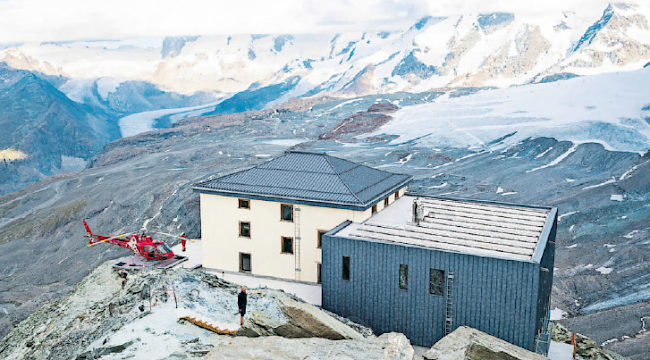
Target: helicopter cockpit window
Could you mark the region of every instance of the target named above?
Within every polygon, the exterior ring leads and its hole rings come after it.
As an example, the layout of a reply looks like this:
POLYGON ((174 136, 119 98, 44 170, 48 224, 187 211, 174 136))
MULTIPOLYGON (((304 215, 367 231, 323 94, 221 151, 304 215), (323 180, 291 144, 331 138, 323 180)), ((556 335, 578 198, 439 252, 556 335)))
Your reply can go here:
POLYGON ((155 256, 155 247, 153 246, 148 245, 144 247, 145 252, 153 256, 154 254, 155 256))
POLYGON ((165 254, 171 252, 171 249, 165 244, 159 244, 157 247, 158 253, 161 254, 165 254))

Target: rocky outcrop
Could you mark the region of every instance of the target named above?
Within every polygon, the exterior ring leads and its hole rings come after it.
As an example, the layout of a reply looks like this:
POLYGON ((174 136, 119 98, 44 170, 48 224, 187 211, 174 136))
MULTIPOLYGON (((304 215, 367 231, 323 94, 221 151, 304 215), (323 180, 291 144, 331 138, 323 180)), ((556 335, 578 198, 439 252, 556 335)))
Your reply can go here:
POLYGON ((287 338, 303 338, 314 337, 310 333, 299 327, 289 322, 284 323, 262 312, 257 311, 252 312, 251 317, 247 319, 245 324, 234 334, 237 336, 253 337, 270 336, 279 336, 287 338))
MULTIPOLYGON (((627 357, 620 355, 601 347, 594 341, 584 335, 576 333, 575 335, 576 347, 576 354, 585 360, 628 360, 627 357)), ((561 324, 555 322, 553 329, 552 340, 561 343, 572 344, 572 333, 565 327, 561 324)))
POLYGON ((312 337, 319 337, 333 340, 350 339, 362 339, 362 336, 346 325, 338 321, 321 310, 304 302, 299 302, 289 298, 284 298, 280 300, 280 308, 288 319, 290 323, 304 330, 312 335, 312 337))
POLYGON ((414 360, 418 358, 408 339, 403 334, 395 333, 387 333, 376 338, 360 340, 344 340, 334 341, 320 338, 298 339, 289 339, 275 336, 254 338, 236 338, 216 345, 212 351, 208 354, 208 358, 227 360, 254 359, 277 360, 330 360, 334 359, 341 360, 414 360))
POLYGON ((252 337, 269 336, 279 336, 289 338, 303 338, 318 337, 333 340, 354 339, 358 340, 363 339, 362 335, 350 327, 331 316, 322 310, 303 302, 300 302, 288 297, 279 298, 280 309, 287 318, 286 322, 280 321, 262 312, 257 311, 252 313, 250 318, 246 320, 246 323, 234 334, 240 336, 252 337))
POLYGON ((475 329, 464 326, 461 326, 438 342, 423 355, 424 359, 429 360, 538 360, 543 360, 547 358, 516 346, 497 338, 475 329))
MULTIPOLYGON (((251 315, 237 333, 240 337, 225 336, 239 321, 237 310, 237 287, 211 274, 199 270, 177 269, 160 270, 150 269, 130 273, 123 287, 122 279, 111 267, 114 262, 109 261, 99 267, 83 280, 72 292, 60 299, 47 304, 13 329, 0 343, 0 359, 94 359, 117 353, 123 358, 157 358, 186 356, 190 358, 207 354, 214 346, 238 338, 242 347, 250 348, 244 343, 252 337, 280 336, 288 339, 321 337, 323 341, 332 340, 359 341, 351 347, 393 348, 396 353, 407 353, 413 350, 402 335, 377 343, 375 336, 366 338, 336 318, 317 308, 278 290, 264 289, 249 289, 248 308, 251 315)), ((327 346, 346 350, 333 342, 327 346)), ((401 356, 394 359, 407 359, 401 356)))
POLYGON ((357 141, 354 137, 365 133, 369 133, 377 129, 394 118, 386 113, 391 113, 400 108, 390 103, 377 103, 369 107, 367 111, 361 111, 344 119, 335 127, 331 130, 320 135, 319 140, 335 140, 346 142, 353 142, 357 141))
POLYGON ((98 359, 104 356, 111 354, 121 353, 134 343, 136 341, 129 341, 129 342, 117 345, 102 347, 94 348, 96 349, 86 351, 77 357, 76 360, 83 360, 98 359))

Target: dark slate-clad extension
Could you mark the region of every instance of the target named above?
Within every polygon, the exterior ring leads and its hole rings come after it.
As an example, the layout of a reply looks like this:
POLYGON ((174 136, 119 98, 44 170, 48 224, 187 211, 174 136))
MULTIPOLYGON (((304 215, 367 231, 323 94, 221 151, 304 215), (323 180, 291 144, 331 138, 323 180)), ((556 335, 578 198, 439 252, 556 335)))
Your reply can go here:
POLYGON ((194 188, 195 191, 230 196, 273 201, 289 201, 300 204, 324 206, 356 210, 364 210, 383 199, 388 195, 403 187, 411 180, 411 176, 392 173, 375 169, 322 153, 301 151, 289 151, 285 155, 269 161, 256 167, 197 184, 194 188))
POLYGON ((475 328, 534 352, 536 336, 546 329, 552 283, 557 222, 557 209, 490 202, 417 196, 408 194, 362 223, 345 222, 325 235, 322 244, 322 286, 323 308, 371 327, 377 334, 394 331, 404 333, 414 344, 429 347, 453 330, 463 325, 475 328))

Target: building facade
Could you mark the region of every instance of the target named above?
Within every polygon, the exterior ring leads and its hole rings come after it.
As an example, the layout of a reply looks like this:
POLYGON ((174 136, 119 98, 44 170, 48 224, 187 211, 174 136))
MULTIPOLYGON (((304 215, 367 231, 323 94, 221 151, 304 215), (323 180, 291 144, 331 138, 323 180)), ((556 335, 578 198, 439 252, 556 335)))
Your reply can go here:
POLYGON ((404 333, 414 344, 429 347, 459 326, 470 326, 529 350, 534 350, 536 335, 545 330, 550 302, 554 260, 554 244, 557 225, 557 208, 517 206, 497 203, 411 196, 407 194, 386 209, 360 223, 347 221, 325 235, 323 243, 323 263, 322 274, 323 308, 370 327, 378 333, 394 331, 404 333))
POLYGON ((195 185, 194 190, 200 193, 200 202, 202 245, 202 265, 206 268, 315 283, 319 283, 321 276, 322 238, 325 233, 346 220, 362 222, 404 194, 411 177, 378 170, 320 153, 294 151, 256 167, 195 185))

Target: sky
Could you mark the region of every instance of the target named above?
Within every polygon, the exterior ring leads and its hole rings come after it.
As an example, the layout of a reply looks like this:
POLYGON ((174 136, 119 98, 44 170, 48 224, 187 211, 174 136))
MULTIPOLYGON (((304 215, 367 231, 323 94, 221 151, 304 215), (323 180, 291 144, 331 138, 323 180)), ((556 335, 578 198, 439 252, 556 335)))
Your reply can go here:
POLYGON ((361 0, 143 0, 0 0, 0 44, 32 42, 101 39, 121 39, 133 37, 148 37, 221 34, 308 33, 328 33, 394 30, 409 28, 417 19, 427 15, 446 16, 503 11, 514 12, 517 16, 534 17, 562 11, 579 11, 582 15, 598 17, 607 6, 608 0, 361 0))

